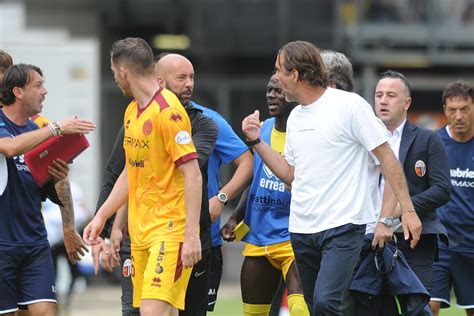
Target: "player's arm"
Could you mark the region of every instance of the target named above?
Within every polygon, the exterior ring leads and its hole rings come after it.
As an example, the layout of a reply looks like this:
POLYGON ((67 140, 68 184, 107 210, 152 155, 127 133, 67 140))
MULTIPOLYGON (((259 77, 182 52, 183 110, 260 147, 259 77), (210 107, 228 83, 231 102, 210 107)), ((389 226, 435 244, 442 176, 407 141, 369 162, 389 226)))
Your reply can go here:
MULTIPOLYGON (((233 161, 233 165, 237 168, 236 169, 231 179, 219 190, 228 196, 228 201, 230 201, 241 193, 249 183, 252 178, 253 172, 253 156, 250 151, 246 151, 233 161)), ((211 221, 214 222, 220 215, 224 207, 224 203, 218 200, 217 196, 213 196, 209 201, 209 208, 211 217, 211 221)))
POLYGON ((6 137, 0 138, 0 153, 9 158, 20 155, 32 149, 44 141, 48 139, 53 136, 49 129, 46 127, 33 131, 29 132, 13 137, 6 137))
POLYGON ((196 158, 185 162, 179 165, 178 168, 182 173, 184 177, 185 208, 186 210, 185 237, 182 249, 182 260, 185 268, 191 267, 201 259, 201 244, 199 236, 199 224, 202 196, 202 177, 196 158))
POLYGON ((398 215, 396 209, 398 202, 395 195, 393 191, 388 183, 386 183, 383 194, 382 203, 380 214, 380 217, 376 219, 377 221, 374 232, 374 237, 372 242, 372 246, 374 249, 378 246, 381 250, 384 246, 385 242, 390 241, 393 235, 393 227, 389 227, 380 222, 380 218, 384 218, 388 217, 393 218, 400 217, 400 213, 398 215))
POLYGON ((128 207, 127 202, 117 211, 113 225, 111 231, 110 238, 110 242, 112 246, 112 254, 114 261, 113 267, 120 264, 120 256, 119 256, 121 244, 123 237, 123 233, 125 229, 128 222, 128 207))
POLYGON ((394 193, 402 209, 402 224, 405 240, 408 240, 411 233, 412 239, 410 243, 412 249, 415 247, 420 238, 421 232, 421 221, 416 213, 409 194, 407 182, 403 170, 401 166, 387 142, 385 142, 374 149, 372 152, 380 162, 381 171, 394 193))
POLYGON ((234 211, 231 215, 228 220, 224 225, 221 230, 221 235, 225 241, 231 242, 235 240, 236 236, 234 231, 239 222, 240 222, 244 219, 245 215, 248 196, 249 191, 250 187, 247 187, 243 192, 240 199, 238 204, 234 211))
MULTIPOLYGON (((271 169, 273 173, 285 183, 290 186, 294 179, 294 166, 290 165, 285 159, 285 158, 276 152, 267 144, 262 141, 252 147, 260 156, 267 166, 271 169)), ((259 138, 261 125, 259 117, 259 112, 258 110, 245 118, 242 123, 242 130, 247 140, 253 141, 259 138)))
MULTIPOLYGON (((8 137, 0 138, 0 153, 9 158, 25 153, 53 136, 53 132, 48 127, 44 127, 37 130, 21 134, 12 138, 8 137)), ((60 128, 55 130, 55 133, 67 134, 84 133, 82 134, 95 130, 96 125, 91 122, 86 120, 82 120, 75 118, 66 120, 59 122, 60 128)))
POLYGON ((54 184, 59 198, 63 205, 60 209, 63 227, 64 243, 70 262, 74 264, 81 259, 80 255, 84 256, 84 251, 88 251, 75 227, 74 209, 69 180, 66 178, 54 184))
MULTIPOLYGON (((125 154, 123 146, 124 134, 124 128, 122 127, 118 133, 112 151, 109 156, 109 157, 104 173, 100 192, 96 207, 96 214, 100 208, 106 200, 110 194, 116 181, 122 172, 125 165, 125 154)), ((111 216, 107 221, 101 234, 101 237, 105 239, 110 236, 115 216, 111 216)))
POLYGON ((123 205, 127 202, 128 194, 128 179, 126 165, 118 178, 109 196, 100 208, 93 219, 86 227, 83 234, 83 240, 88 244, 95 244, 98 242, 97 239, 103 228, 107 219, 112 215, 123 205))
POLYGON ((294 167, 287 162, 284 157, 272 149, 269 145, 262 141, 258 144, 252 147, 260 156, 265 163, 275 175, 279 178, 290 188, 292 183, 294 179, 294 167))

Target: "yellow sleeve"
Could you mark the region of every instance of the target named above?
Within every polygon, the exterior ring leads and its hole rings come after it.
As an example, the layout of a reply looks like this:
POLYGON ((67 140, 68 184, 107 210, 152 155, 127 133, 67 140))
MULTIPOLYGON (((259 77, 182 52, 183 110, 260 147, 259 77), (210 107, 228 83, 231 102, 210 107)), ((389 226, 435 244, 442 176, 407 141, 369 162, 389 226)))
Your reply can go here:
POLYGON ((40 128, 44 127, 50 122, 47 118, 39 114, 32 117, 31 118, 36 125, 40 128))
POLYGON ((187 161, 198 157, 191 136, 191 127, 189 118, 184 108, 168 107, 161 112, 158 118, 159 121, 157 126, 159 126, 165 148, 168 153, 177 166, 187 161))

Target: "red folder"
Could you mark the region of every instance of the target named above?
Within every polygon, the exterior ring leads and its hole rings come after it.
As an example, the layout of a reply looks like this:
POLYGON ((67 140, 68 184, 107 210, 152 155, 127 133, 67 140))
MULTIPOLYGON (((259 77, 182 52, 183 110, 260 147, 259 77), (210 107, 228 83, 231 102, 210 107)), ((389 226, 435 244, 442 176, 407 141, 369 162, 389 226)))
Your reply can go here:
POLYGON ((70 163, 81 153, 90 146, 89 142, 85 136, 81 134, 67 134, 53 137, 42 143, 33 149, 24 154, 24 159, 36 183, 41 187, 51 179, 51 176, 48 172, 48 166, 52 165, 52 161, 56 159, 60 159, 68 163, 70 163))

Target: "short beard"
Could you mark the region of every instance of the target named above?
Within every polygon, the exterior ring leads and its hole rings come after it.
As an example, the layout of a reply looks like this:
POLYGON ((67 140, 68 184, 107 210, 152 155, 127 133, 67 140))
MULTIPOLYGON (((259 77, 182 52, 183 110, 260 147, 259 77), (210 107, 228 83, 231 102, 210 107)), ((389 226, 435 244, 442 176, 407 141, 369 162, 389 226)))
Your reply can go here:
POLYGON ((185 103, 183 100, 179 99, 184 108, 187 108, 189 106, 190 100, 189 100, 185 103))

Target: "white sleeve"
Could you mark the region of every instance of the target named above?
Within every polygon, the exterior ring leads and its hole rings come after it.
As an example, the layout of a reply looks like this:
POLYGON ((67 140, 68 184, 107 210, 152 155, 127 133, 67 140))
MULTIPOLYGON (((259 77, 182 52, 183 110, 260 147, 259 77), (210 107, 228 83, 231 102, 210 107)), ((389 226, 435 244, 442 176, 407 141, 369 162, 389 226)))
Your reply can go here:
POLYGON ((286 141, 285 139, 284 157, 286 161, 287 161, 289 165, 293 166, 295 165, 293 153, 293 150, 291 142, 292 142, 291 138, 292 132, 291 134, 291 129, 287 121, 286 141))
POLYGON ((8 181, 8 171, 7 167, 6 158, 3 154, 0 154, 0 195, 2 195, 6 188, 8 181))
POLYGON ((369 151, 371 151, 388 140, 386 129, 381 121, 376 116, 369 104, 361 98, 361 102, 355 104, 352 108, 351 130, 354 137, 369 151))

